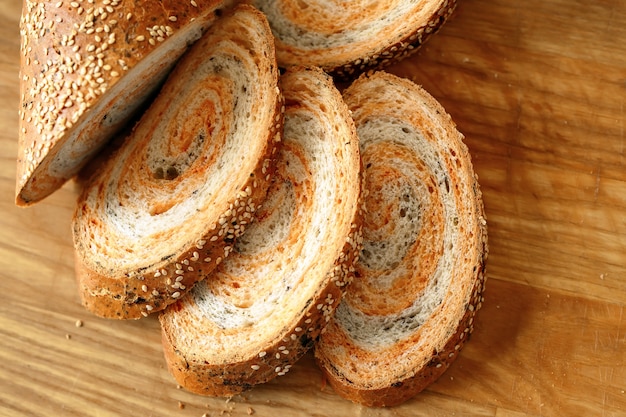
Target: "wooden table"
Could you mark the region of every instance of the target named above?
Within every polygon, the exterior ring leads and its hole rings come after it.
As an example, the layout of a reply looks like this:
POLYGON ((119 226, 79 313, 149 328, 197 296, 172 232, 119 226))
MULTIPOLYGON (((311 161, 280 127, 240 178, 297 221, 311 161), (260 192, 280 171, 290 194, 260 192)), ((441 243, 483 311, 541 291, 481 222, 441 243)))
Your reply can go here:
POLYGON ((157 320, 118 322, 94 318, 81 307, 75 290, 70 221, 76 191, 71 183, 37 206, 20 210, 13 205, 17 135, 19 22, 20 0, 0 0, 0 18, 0 252, 0 415, 5 416, 232 416, 262 415, 387 416, 626 416, 626 190, 625 118, 626 78, 626 2, 619 0, 588 2, 569 0, 461 0, 455 16, 417 55, 390 70, 417 81, 439 99, 464 131, 482 187, 489 222, 490 252, 486 298, 471 339, 459 359, 440 380, 410 402, 393 409, 366 409, 338 398, 323 382, 309 355, 286 376, 230 400, 199 397, 179 389, 164 367, 157 320))

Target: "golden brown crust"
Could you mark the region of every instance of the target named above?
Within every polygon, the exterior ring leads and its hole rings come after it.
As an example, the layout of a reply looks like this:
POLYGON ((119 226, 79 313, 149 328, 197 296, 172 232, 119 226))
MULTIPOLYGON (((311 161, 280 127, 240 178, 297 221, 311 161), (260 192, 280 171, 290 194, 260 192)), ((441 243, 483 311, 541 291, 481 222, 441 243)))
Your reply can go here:
POLYGON ((354 276, 354 264, 360 252, 362 212, 360 198, 361 182, 358 142, 350 116, 330 77, 318 69, 292 68, 281 79, 286 102, 285 127, 290 126, 290 120, 320 118, 321 122, 313 128, 324 132, 321 137, 310 137, 303 131, 310 123, 286 135, 268 198, 259 211, 256 224, 260 229, 249 229, 243 239, 255 242, 259 239, 268 239, 273 245, 261 249, 249 247, 242 252, 237 252, 186 297, 160 314, 163 346, 168 369, 181 386, 195 393, 212 396, 230 396, 287 373, 293 364, 310 348, 330 319, 338 303, 354 276), (326 240, 325 247, 315 240, 315 229, 324 236, 330 232, 318 230, 323 225, 311 223, 320 206, 333 207, 340 221, 333 222, 332 241, 326 240), (217 312, 236 309, 245 304, 246 314, 258 306, 263 312, 258 322, 246 315, 247 324, 241 326, 236 319, 226 318, 217 312), (298 214, 297 219, 281 211, 287 203, 283 197, 285 187, 292 189, 297 203, 288 206, 289 213, 298 214), (326 151, 332 161, 325 163, 328 177, 322 182, 316 166, 325 156, 326 151), (340 202, 321 200, 334 192, 340 202), (259 264, 265 254, 271 254, 271 263, 259 264), (266 230, 275 231, 284 227, 286 237, 279 232, 264 234, 266 230), (319 103, 315 94, 320 91, 325 100, 319 103), (273 305, 268 299, 275 300, 282 305, 273 305), (331 123, 338 128, 325 127, 331 123), (283 295, 281 287, 288 286, 283 295), (225 299, 222 305, 217 296, 225 299), (304 241, 311 243, 304 248, 304 241))
POLYGON ((21 42, 19 145, 16 182, 16 204, 23 206, 33 204, 51 193, 72 177, 123 124, 142 100, 146 99, 190 42, 200 34, 232 0, 213 0, 196 3, 192 1, 147 1, 139 2, 66 0, 40 1, 25 0, 20 24, 21 42), (157 50, 160 57, 139 71, 134 71, 144 59, 155 56, 157 50))
POLYGON ((139 318, 161 310, 183 296, 198 280, 202 279, 232 252, 235 239, 243 233, 266 194, 273 172, 282 130, 284 105, 278 86, 278 73, 269 28, 260 12, 248 7, 241 7, 217 23, 194 46, 174 70, 160 94, 138 123, 130 136, 112 156, 87 179, 76 209, 73 221, 77 279, 83 304, 96 315, 109 318, 139 318), (258 80, 258 88, 247 88, 247 96, 233 88, 233 76, 219 64, 213 65, 212 58, 221 55, 255 66, 244 69, 258 80), (240 30, 250 19, 258 23, 259 38, 246 47, 224 52, 216 41, 248 34, 240 30), (193 212, 192 222, 202 222, 188 229, 192 233, 172 242, 171 237, 188 225, 176 217, 165 217, 169 211, 188 204, 194 205, 179 213, 193 212), (251 115, 234 116, 228 112, 247 112, 231 106, 231 102, 249 100, 250 112, 257 122, 241 133, 245 126, 236 131, 235 126, 251 115), (238 142, 227 144, 230 149, 246 148, 246 158, 225 161, 221 153, 231 129, 238 142), (144 240, 126 243, 114 233, 121 226, 133 240, 141 219, 148 225, 155 224, 157 229, 146 228, 144 240), (144 254, 121 264, 114 250, 134 253, 141 250, 144 254), (188 75, 198 71, 198 66, 208 71, 196 80, 188 75), (178 170, 168 179, 170 163, 180 164, 178 170), (231 194, 219 197, 219 190, 237 187, 231 194), (192 119, 198 107, 202 110, 199 118, 192 119), (213 185, 207 196, 206 185, 209 180, 213 185), (215 115, 207 111, 208 106, 215 106, 215 115), (167 111, 174 115, 171 119, 163 116, 167 111), (164 162, 173 155, 178 161, 164 162), (216 177, 205 178, 212 171, 216 177), (234 16, 242 16, 242 21, 236 20, 234 16))

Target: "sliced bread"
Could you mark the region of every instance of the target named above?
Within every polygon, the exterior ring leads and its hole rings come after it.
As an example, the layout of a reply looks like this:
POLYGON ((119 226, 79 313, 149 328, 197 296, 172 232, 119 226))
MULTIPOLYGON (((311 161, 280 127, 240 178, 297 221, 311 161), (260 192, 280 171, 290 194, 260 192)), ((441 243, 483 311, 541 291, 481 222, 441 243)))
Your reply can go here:
POLYGON ((455 8, 457 0, 406 0, 351 2, 260 0, 248 0, 267 15, 275 37, 279 65, 286 67, 293 65, 316 65, 339 78, 351 78, 363 71, 382 68, 411 54, 442 26, 455 8))
POLYGON ((151 105, 118 150, 87 178, 73 218, 73 234, 76 258, 76 275, 83 304, 96 315, 112 318, 139 318, 160 310, 183 296, 198 280, 202 279, 233 250, 233 243, 251 220, 257 207, 265 197, 281 136, 284 105, 278 85, 278 75, 272 36, 265 16, 250 6, 243 5, 219 19, 180 61, 151 105))
POLYGON ((288 372, 294 362, 308 350, 330 318, 354 272, 353 265, 360 250, 360 161, 356 133, 347 108, 330 77, 318 69, 291 68, 280 80, 286 104, 284 136, 276 171, 267 198, 254 221, 234 246, 233 253, 206 279, 196 285, 190 293, 161 313, 162 340, 168 368, 179 384, 192 392, 213 396, 229 396, 288 372))
POLYGON ((200 2, 158 1, 127 2, 118 0, 70 1, 47 0, 43 1, 24 0, 20 24, 21 42, 21 64, 20 71, 21 99, 19 110, 19 143, 16 180, 16 204, 22 206, 36 203, 56 190, 79 171, 116 131, 123 127, 141 103, 152 94, 181 55, 225 9, 230 7, 234 0, 208 0, 200 2))
POLYGON ((439 377, 458 356, 473 329, 474 317, 483 300, 487 251, 487 230, 481 194, 466 145, 452 120, 439 103, 421 88, 409 81, 383 72, 358 78, 343 94, 355 120, 364 168, 365 200, 366 213, 363 228, 363 252, 357 264, 358 279, 353 282, 315 348, 315 357, 330 384, 338 394, 355 402, 370 406, 392 406, 407 400, 439 377))

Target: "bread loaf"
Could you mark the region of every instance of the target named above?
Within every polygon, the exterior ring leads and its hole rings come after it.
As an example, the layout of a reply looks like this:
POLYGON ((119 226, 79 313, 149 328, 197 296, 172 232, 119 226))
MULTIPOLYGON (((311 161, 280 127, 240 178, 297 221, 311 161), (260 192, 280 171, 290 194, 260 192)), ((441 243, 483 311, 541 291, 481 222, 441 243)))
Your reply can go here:
POLYGON ((23 206, 33 204, 55 191, 78 172, 118 129, 122 128, 138 106, 151 95, 180 56, 234 0, 176 1, 147 0, 142 2, 65 0, 24 1, 20 24, 21 42, 21 66, 20 71, 21 99, 19 110, 19 143, 16 180, 16 204, 23 206))
POLYGON ((160 315, 163 345, 168 368, 180 385, 193 392, 214 396, 229 396, 288 372, 294 362, 308 350, 330 318, 354 272, 353 265, 360 250, 360 162, 356 132, 344 102, 329 76, 318 69, 291 68, 280 80, 286 102, 284 137, 275 174, 267 198, 254 221, 234 246, 234 252, 209 277, 196 285, 190 293, 160 315))
POLYGON ((355 120, 364 168, 365 200, 366 214, 363 229, 363 251, 356 268, 359 278, 353 282, 315 348, 315 358, 337 394, 356 402, 370 406, 392 406, 407 400, 440 376, 458 356, 473 329, 474 317, 483 300, 487 251, 487 230, 481 195, 468 150, 452 120, 439 103, 422 89, 405 79, 380 72, 357 79, 343 94, 355 120))
POLYGON ((366 70, 382 68, 411 54, 436 31, 440 28, 455 8, 457 0, 411 0, 349 2, 262 0, 248 0, 267 15, 275 37, 279 65, 286 67, 293 65, 319 66, 339 78, 350 78, 366 70))
POLYGON ((264 16, 251 6, 241 6, 217 21, 180 61, 151 105, 121 146, 88 180, 78 202, 73 221, 73 233, 76 256, 76 275, 83 304, 98 316, 113 318, 139 318, 160 310, 183 296, 198 280, 202 279, 233 250, 233 243, 251 220, 257 207, 265 197, 281 136, 283 103, 278 84, 278 74, 271 32, 264 16))

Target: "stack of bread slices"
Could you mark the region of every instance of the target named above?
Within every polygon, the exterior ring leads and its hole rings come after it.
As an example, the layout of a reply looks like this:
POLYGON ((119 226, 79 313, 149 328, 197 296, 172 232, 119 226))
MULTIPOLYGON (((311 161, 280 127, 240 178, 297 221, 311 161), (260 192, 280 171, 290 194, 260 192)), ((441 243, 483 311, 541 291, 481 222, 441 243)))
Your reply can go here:
POLYGON ((181 386, 203 395, 230 396, 285 374, 311 348, 322 371, 338 395, 368 406, 391 406, 406 401, 439 377, 456 358, 472 330, 474 317, 482 302, 487 252, 487 231, 482 199, 467 147, 449 115, 433 97, 413 83, 384 72, 383 67, 410 54, 446 21, 456 2, 440 0, 373 2, 368 9, 351 10, 349 5, 325 10, 320 2, 251 1, 244 4, 226 0, 131 4, 121 1, 61 2, 25 0, 21 23, 22 45, 20 127, 16 203, 24 207, 39 201, 79 174, 81 190, 72 222, 78 292, 85 307, 100 317, 137 320, 158 313, 167 367, 181 386), (338 89, 337 79, 350 82, 345 90, 338 89), (113 151, 103 152, 108 143, 118 143, 113 151))

